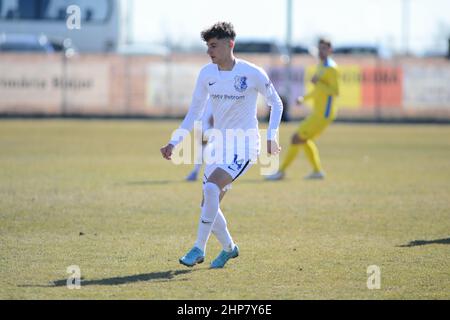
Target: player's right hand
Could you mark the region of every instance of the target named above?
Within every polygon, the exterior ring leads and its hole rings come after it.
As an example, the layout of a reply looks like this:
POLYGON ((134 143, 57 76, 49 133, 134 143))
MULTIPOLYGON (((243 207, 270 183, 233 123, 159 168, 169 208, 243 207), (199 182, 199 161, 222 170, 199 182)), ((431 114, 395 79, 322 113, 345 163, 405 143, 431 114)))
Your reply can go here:
POLYGON ((160 149, 162 156, 167 160, 171 160, 171 158, 174 146, 172 144, 168 144, 160 149))
POLYGON ((298 97, 296 102, 297 102, 298 105, 302 105, 304 101, 304 97, 303 96, 299 96, 301 97, 298 97))
POLYGON ((269 155, 277 155, 281 152, 281 148, 278 144, 276 140, 267 140, 267 151, 269 155))

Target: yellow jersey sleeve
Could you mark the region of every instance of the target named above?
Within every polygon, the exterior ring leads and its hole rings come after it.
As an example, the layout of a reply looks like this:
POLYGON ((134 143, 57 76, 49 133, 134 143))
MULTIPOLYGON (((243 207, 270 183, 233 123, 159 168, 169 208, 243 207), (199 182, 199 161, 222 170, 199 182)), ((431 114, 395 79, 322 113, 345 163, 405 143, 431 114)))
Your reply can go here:
POLYGON ((325 71, 323 75, 319 80, 315 87, 315 90, 319 91, 320 94, 323 94, 327 96, 338 96, 339 94, 339 83, 338 78, 339 76, 337 68, 333 67, 328 67, 325 71))
POLYGON ((321 73, 321 75, 313 90, 305 95, 304 98, 305 101, 320 96, 324 97, 331 96, 339 96, 339 74, 336 66, 332 67, 320 67, 325 69, 317 73, 321 73))

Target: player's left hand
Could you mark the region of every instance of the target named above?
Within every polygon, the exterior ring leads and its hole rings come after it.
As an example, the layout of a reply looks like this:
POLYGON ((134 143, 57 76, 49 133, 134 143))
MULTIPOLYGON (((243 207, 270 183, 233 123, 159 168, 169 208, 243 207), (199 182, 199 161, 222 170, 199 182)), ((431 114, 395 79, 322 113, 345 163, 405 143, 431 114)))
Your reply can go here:
POLYGON ((273 140, 268 140, 267 143, 267 150, 268 154, 273 155, 277 155, 281 152, 281 148, 278 144, 277 141, 273 140))
POLYGON ((316 74, 312 79, 311 81, 313 84, 317 84, 318 80, 319 82, 319 78, 316 74))
POLYGON ((174 147, 172 144, 168 144, 160 149, 162 156, 167 160, 171 160, 171 158, 174 147))

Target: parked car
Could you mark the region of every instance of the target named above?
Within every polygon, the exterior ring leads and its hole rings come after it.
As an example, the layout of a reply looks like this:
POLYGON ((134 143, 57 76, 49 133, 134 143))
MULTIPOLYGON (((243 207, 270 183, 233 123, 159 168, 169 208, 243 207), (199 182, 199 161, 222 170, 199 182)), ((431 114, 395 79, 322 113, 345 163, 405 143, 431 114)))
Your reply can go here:
POLYGON ((286 55, 288 54, 287 49, 285 46, 269 40, 240 40, 236 42, 234 50, 235 53, 258 53, 275 54, 286 55))
POLYGON ((0 52, 22 52, 53 53, 55 52, 54 48, 46 36, 43 35, 39 36, 24 34, 0 34, 0 52))
POLYGON ((49 40, 54 50, 54 52, 60 53, 64 53, 67 58, 73 57, 79 53, 78 49, 75 47, 71 39, 67 38, 66 39, 56 38, 51 38, 49 40))
POLYGON ((134 56, 145 55, 166 56, 170 54, 170 49, 167 47, 162 45, 147 43, 135 43, 123 45, 118 47, 118 53, 122 55, 134 56))
POLYGON ((385 48, 381 46, 376 45, 364 44, 351 44, 347 45, 338 45, 333 48, 333 54, 352 55, 366 55, 385 58, 389 58, 391 55, 389 51, 385 48))
POLYGON ((292 53, 295 54, 310 54, 310 50, 306 47, 301 45, 294 45, 292 48, 292 53))
MULTIPOLYGON (((288 50, 287 46, 274 41, 266 40, 240 40, 236 42, 234 52, 239 53, 260 53, 273 54, 288 55, 288 50)), ((309 51, 307 47, 300 45, 292 45, 292 54, 309 54, 309 51)))

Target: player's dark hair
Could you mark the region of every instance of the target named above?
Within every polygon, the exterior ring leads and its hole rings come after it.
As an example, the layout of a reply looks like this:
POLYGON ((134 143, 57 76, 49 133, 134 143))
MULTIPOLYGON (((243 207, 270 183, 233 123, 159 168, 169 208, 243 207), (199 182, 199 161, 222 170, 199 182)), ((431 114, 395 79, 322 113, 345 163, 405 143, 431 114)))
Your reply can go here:
POLYGON ((330 48, 332 48, 332 44, 330 40, 325 38, 320 38, 318 42, 320 44, 318 45, 323 44, 324 44, 328 46, 330 48))
POLYGON ((204 41, 207 42, 211 39, 215 38, 220 39, 230 38, 231 40, 235 40, 236 36, 236 34, 234 30, 234 26, 231 23, 227 22, 218 22, 209 28, 201 32, 201 36, 204 41))

